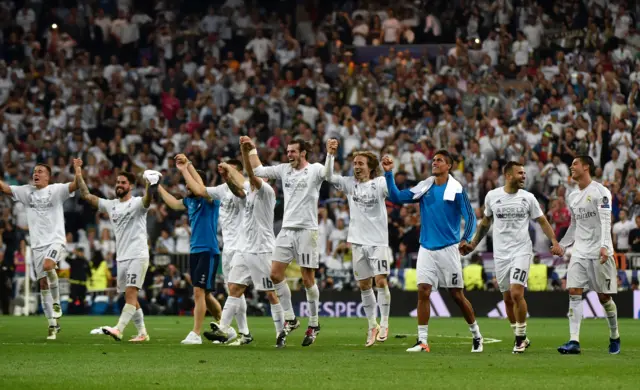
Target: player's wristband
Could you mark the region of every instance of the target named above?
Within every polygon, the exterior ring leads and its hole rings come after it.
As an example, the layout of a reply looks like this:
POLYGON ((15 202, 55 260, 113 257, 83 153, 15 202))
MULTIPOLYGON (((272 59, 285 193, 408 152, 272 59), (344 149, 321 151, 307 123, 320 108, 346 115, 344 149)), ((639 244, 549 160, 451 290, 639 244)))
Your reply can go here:
POLYGON ((255 148, 251 150, 248 154, 249 156, 253 155, 257 155, 258 153, 256 149, 255 148))
POLYGON ((189 161, 188 160, 187 165, 192 165, 192 163, 193 162, 189 161))

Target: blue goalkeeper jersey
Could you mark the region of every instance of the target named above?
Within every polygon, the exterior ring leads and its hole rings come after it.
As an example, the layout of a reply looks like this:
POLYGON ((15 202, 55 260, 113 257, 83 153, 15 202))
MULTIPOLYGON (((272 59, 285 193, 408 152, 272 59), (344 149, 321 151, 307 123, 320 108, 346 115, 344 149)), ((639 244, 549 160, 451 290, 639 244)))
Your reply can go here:
POLYGON ((187 210, 191 228, 190 253, 196 253, 209 251, 213 254, 220 254, 217 236, 218 217, 220 205, 220 202, 216 200, 211 202, 203 198, 188 197, 183 199, 183 203, 187 210))
POLYGON ((418 199, 413 199, 414 193, 409 189, 400 191, 395 184, 393 172, 384 172, 389 194, 389 200, 397 204, 420 203, 421 220, 420 241, 421 246, 429 250, 438 250, 458 243, 462 240, 470 242, 476 229, 476 216, 465 191, 456 194, 454 201, 443 200, 446 183, 442 185, 433 184, 425 194, 418 199), (463 217, 465 221, 465 228, 461 238, 461 221, 463 217))

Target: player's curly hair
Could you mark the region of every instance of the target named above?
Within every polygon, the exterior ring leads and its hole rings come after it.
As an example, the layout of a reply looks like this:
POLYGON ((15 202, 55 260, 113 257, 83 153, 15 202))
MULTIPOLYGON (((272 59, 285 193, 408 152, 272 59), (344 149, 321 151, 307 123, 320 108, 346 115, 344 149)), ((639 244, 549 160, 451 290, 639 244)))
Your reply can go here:
POLYGON ((370 170, 370 179, 373 179, 381 175, 380 162, 377 156, 373 153, 369 151, 357 151, 353 153, 353 158, 359 156, 363 156, 367 158, 367 164, 370 170))

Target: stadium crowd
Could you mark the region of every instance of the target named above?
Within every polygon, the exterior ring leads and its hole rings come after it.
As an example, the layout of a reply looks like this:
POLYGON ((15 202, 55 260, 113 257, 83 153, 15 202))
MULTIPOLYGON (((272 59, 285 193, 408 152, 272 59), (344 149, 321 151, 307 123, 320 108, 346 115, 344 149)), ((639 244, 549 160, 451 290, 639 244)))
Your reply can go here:
MULTIPOLYGON (((640 252, 640 121, 640 36, 637 9, 629 9, 626 1, 591 0, 555 1, 334 1, 224 1, 27 0, 0 2, 0 48, 0 171, 8 184, 26 184, 37 161, 51 165, 56 183, 74 180, 71 159, 80 156, 85 162, 87 183, 93 193, 111 199, 116 174, 122 170, 157 169, 163 173, 163 185, 180 198, 187 193, 172 157, 184 151, 197 168, 207 172, 207 185, 221 184, 216 163, 239 155, 239 136, 248 135, 256 141, 262 161, 272 165, 286 160, 285 145, 296 136, 314 144, 310 161, 323 162, 325 141, 331 137, 341 140, 335 171, 351 175, 351 152, 361 149, 396 156, 396 184, 403 189, 428 176, 433 152, 444 147, 456 158, 454 175, 463 183, 479 216, 486 192, 503 184, 502 166, 512 159, 526 164, 527 188, 537 196, 560 238, 571 222, 564 198, 574 187, 567 168, 577 154, 589 154, 597 164, 596 179, 609 187, 613 195, 614 237, 617 252, 640 252), (398 44, 443 44, 418 56, 398 44), (372 61, 358 61, 358 50, 364 46, 381 46, 372 61)), ((190 230, 185 215, 168 209, 158 198, 149 213, 148 226, 157 270, 149 281, 157 298, 169 300, 184 288, 181 270, 166 266, 179 254, 188 254, 190 230)), ((115 247, 107 215, 95 213, 77 197, 64 204, 70 255, 88 260, 100 286, 107 285, 115 247)), ((343 288, 351 251, 346 242, 349 213, 344 196, 326 184, 321 191, 320 244, 325 255, 319 278, 322 288, 343 288)), ((24 273, 27 228, 25 207, 5 197, 0 198, 0 258, 8 275, 24 273)), ((420 227, 417 207, 389 205, 389 235, 397 269, 414 267, 420 227)), ((530 229, 536 252, 546 254, 550 245, 535 223, 530 229)), ((491 238, 478 251, 491 252, 491 238)), ((275 216, 281 216, 281 198, 275 216)), ((620 288, 631 288, 630 280, 620 288)))

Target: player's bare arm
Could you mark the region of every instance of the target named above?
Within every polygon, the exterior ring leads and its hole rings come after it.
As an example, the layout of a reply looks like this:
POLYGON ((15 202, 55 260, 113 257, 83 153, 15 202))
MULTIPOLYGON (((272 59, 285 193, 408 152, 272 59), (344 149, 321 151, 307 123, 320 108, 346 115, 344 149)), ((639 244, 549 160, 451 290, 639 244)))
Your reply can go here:
POLYGON ((176 162, 181 161, 179 162, 184 162, 187 164, 187 168, 194 179, 200 184, 204 186, 206 186, 205 185, 202 179, 189 159, 183 154, 178 154, 175 158, 176 162))
POLYGON ((5 181, 0 180, 0 191, 5 194, 8 195, 12 195, 12 191, 9 185, 4 182, 5 181))
POLYGON ((551 253, 557 256, 562 256, 564 253, 564 251, 560 245, 556 238, 552 227, 545 216, 543 215, 536 220, 541 227, 545 235, 550 241, 552 244, 551 249, 551 253))
MULTIPOLYGON (((79 188, 78 183, 78 175, 74 176, 74 180, 73 181, 69 183, 69 193, 73 193, 79 188)), ((79 159, 73 159, 75 160, 73 161, 78 160, 81 162, 83 162, 79 159)))
POLYGON ((202 198, 209 199, 206 189, 204 185, 199 183, 191 174, 188 169, 188 162, 181 160, 176 160, 176 166, 182 174, 189 189, 194 195, 202 198))
POLYGON ((256 176, 251 163, 249 154, 252 149, 252 145, 249 143, 241 144, 241 148, 243 160, 243 164, 247 173, 251 185, 257 189, 261 188, 263 183, 262 179, 256 176))
POLYGON ((232 193, 236 196, 241 198, 245 198, 246 194, 243 188, 244 186, 244 176, 233 167, 228 164, 224 163, 220 163, 218 167, 219 172, 222 176, 232 193))
POLYGON ((100 198, 96 196, 91 194, 83 178, 82 171, 82 159, 74 159, 73 163, 75 171, 75 181, 79 190, 80 190, 81 197, 93 207, 98 208, 100 198))
POLYGON ((145 193, 142 200, 144 209, 145 208, 149 208, 151 203, 152 197, 152 192, 151 187, 149 182, 145 180, 145 193))
POLYGON ((240 141, 241 145, 242 145, 246 143, 250 145, 249 159, 251 167, 255 169, 256 168, 262 165, 262 164, 258 156, 257 151, 254 144, 249 137, 245 136, 241 136, 243 137, 240 137, 240 141))
POLYGON ((182 201, 177 199, 170 193, 161 185, 158 186, 158 191, 160 195, 163 200, 167 205, 169 207, 174 210, 181 211, 186 209, 182 201))
POLYGON ((492 222, 492 218, 485 216, 482 219, 473 239, 469 242, 471 243, 461 242, 459 249, 461 254, 466 255, 474 251, 480 241, 485 237, 489 230, 491 226, 492 222))

